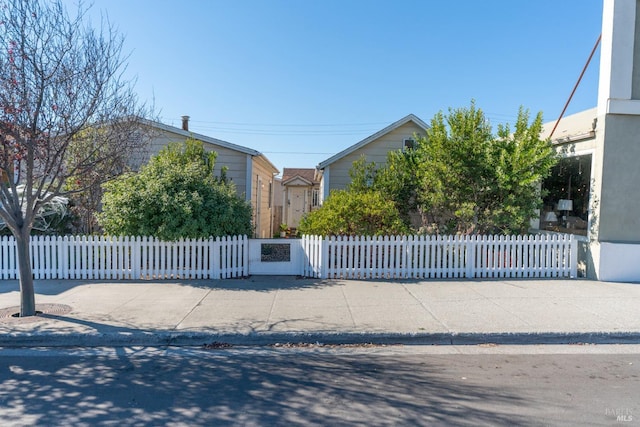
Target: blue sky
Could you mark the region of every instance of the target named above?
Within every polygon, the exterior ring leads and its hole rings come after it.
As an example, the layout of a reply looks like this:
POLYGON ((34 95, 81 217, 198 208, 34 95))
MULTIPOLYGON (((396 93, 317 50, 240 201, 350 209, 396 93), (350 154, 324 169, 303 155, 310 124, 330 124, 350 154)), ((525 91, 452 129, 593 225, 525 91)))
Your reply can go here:
MULTIPOLYGON (((227 0, 94 0, 91 15, 95 23, 103 13, 125 37, 125 52, 130 53, 128 75, 137 78, 136 88, 141 99, 154 104, 162 123, 179 126, 182 114, 191 116, 190 130, 262 151, 277 167, 311 167, 412 112, 427 122, 439 111, 468 105, 473 98, 495 125, 513 120, 521 104, 535 113, 542 110, 546 122, 557 119, 601 30, 602 0, 227 0)), ((567 112, 568 114, 596 106, 599 57, 598 50, 567 112)), ((76 0, 66 0, 72 6, 76 0)))

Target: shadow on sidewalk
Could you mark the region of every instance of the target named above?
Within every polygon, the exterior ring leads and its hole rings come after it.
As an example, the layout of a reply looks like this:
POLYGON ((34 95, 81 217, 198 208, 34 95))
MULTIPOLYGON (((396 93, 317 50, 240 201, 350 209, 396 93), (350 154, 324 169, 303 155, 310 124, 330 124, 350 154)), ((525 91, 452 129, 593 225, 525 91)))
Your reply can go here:
POLYGON ((244 278, 236 278, 220 280, 195 280, 171 282, 186 286, 216 290, 250 291, 267 292, 278 290, 290 290, 320 288, 330 287, 340 285, 336 281, 313 278, 304 278, 296 276, 268 276, 254 275, 244 278))
MULTIPOLYGON (((142 279, 132 280, 128 279, 110 280, 70 279, 66 280, 56 279, 48 279, 34 280, 34 286, 36 294, 47 295, 58 295, 80 287, 95 285, 146 285, 153 284, 158 286, 169 285, 177 285, 204 289, 219 290, 248 291, 268 292, 276 290, 285 290, 306 289, 337 286, 336 281, 312 278, 305 278, 294 276, 250 276, 248 277, 213 280, 209 279, 142 279)), ((0 281, 0 293, 19 292, 20 288, 18 280, 0 281)))
MULTIPOLYGON (((37 304, 38 315, 26 317, 8 317, 0 318, 0 327, 14 328, 23 324, 27 329, 19 328, 24 332, 28 330, 28 334, 36 340, 42 341, 43 336, 54 335, 79 337, 84 336, 94 337, 102 340, 106 334, 111 338, 119 336, 123 338, 130 337, 139 337, 146 334, 151 335, 161 331, 154 329, 145 329, 137 327, 122 325, 116 325, 77 318, 72 314, 67 314, 73 308, 63 304, 37 304), (52 320, 58 323, 44 322, 47 320, 52 320)), ((4 311, 12 310, 17 312, 20 308, 16 306, 5 309, 4 311)))
MULTIPOLYGON (((34 279, 34 287, 36 294, 51 295, 57 295, 68 291, 78 286, 86 285, 90 281, 82 280, 63 280, 43 279, 45 280, 34 279)), ((18 280, 7 280, 5 281, 0 281, 0 293, 16 292, 20 292, 20 284, 18 280)), ((100 281, 96 281, 97 284, 100 281)))

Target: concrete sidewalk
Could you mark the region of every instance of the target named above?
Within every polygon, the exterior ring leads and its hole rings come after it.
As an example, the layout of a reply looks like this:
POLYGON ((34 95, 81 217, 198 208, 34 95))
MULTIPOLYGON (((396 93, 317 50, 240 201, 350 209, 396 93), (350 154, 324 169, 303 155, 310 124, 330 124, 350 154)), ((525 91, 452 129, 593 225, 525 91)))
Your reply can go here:
POLYGON ((576 280, 542 280, 370 281, 302 279, 286 276, 254 276, 250 278, 213 281, 165 281, 105 282, 80 280, 70 281, 36 281, 36 304, 43 314, 32 318, 12 318, 19 304, 19 286, 17 281, 0 282, 0 346, 27 346, 200 345, 215 342, 239 345, 260 345, 291 342, 352 343, 471 344, 486 342, 509 344, 611 343, 640 343, 640 285, 576 280))

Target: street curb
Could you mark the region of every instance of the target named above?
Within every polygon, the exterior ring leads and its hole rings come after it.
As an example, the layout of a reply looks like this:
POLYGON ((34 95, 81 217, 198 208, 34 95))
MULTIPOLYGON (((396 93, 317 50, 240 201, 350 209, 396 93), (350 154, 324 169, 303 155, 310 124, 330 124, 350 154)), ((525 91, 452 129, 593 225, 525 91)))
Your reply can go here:
POLYGON ((215 343, 237 346, 265 346, 288 343, 294 344, 313 343, 337 345, 344 344, 373 344, 388 345, 392 344, 413 345, 473 345, 489 343, 506 345, 583 344, 640 344, 640 332, 616 332, 508 333, 367 333, 286 332, 276 333, 272 332, 243 334, 233 333, 175 332, 141 332, 121 332, 98 334, 6 334, 0 338, 0 347, 10 348, 29 347, 122 347, 135 346, 152 347, 175 346, 200 346, 215 343))

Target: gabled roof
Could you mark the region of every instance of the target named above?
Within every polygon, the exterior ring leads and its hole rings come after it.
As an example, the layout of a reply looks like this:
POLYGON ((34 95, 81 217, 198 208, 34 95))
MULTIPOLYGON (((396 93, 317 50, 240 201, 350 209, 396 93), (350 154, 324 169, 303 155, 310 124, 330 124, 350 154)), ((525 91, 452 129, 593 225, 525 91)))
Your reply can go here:
POLYGON ((138 119, 140 122, 153 128, 177 134, 188 138, 190 137, 204 142, 233 150, 253 156, 262 157, 274 170, 279 171, 266 156, 258 151, 253 149, 235 144, 222 140, 190 131, 186 131, 180 128, 168 125, 158 122, 146 119, 138 119))
POLYGON ((340 159, 352 153, 362 147, 376 140, 386 134, 391 132, 407 123, 411 121, 413 122, 425 131, 428 129, 428 125, 414 114, 410 114, 395 122, 381 130, 340 152, 326 160, 318 164, 317 168, 322 169, 340 159))
POLYGON ((309 185, 317 184, 319 182, 315 180, 315 169, 311 168, 283 168, 282 184, 286 185, 296 179, 300 179, 305 182, 309 185))

